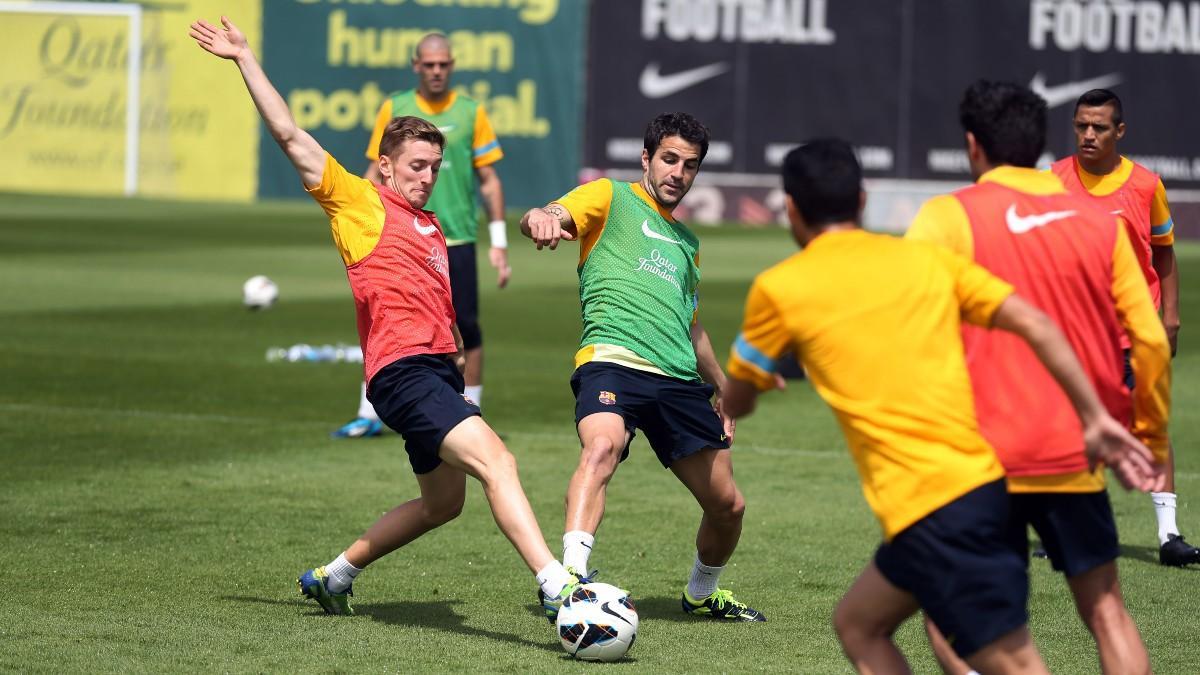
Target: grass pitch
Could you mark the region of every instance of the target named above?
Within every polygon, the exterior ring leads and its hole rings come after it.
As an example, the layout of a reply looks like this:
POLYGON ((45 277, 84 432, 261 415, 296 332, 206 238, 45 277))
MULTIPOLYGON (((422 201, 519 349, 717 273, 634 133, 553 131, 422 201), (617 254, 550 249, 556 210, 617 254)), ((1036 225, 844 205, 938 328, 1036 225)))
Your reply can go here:
MULTIPOLYGON (((354 415, 361 371, 357 365, 266 363, 267 347, 355 341, 353 309, 345 277, 320 210, 310 203, 231 206, 0 195, 0 509, 0 567, 5 571, 5 610, 0 621, 0 670, 137 672, 454 671, 551 672, 597 668, 569 661, 535 606, 535 583, 495 527, 476 484, 460 519, 375 564, 356 582, 358 618, 326 617, 296 592, 297 573, 333 558, 382 512, 417 493, 399 437, 335 442, 327 433, 354 415), (240 306, 240 283, 257 273, 278 281, 283 295, 275 309, 253 314, 240 306)), ((609 507, 592 559, 605 580, 632 590, 643 623, 627 661, 602 667, 623 672, 849 671, 827 620, 835 603, 872 553, 879 536, 831 414, 802 381, 768 398, 738 430, 734 467, 748 505, 743 541, 721 582, 770 617, 766 625, 714 625, 682 615, 677 602, 693 557, 698 508, 640 438, 610 487, 609 507)), ((560 552, 563 492, 578 455, 568 381, 579 328, 574 244, 539 254, 519 239, 512 248, 514 279, 500 292, 481 258, 483 322, 488 346, 484 411, 519 459, 522 479, 553 551, 560 552)), ((1198 570, 1159 568, 1153 511, 1145 495, 1112 494, 1126 552, 1120 563, 1126 598, 1148 644, 1157 673, 1194 673, 1198 570)), ((742 299, 754 274, 795 250, 783 230, 703 229, 702 317, 722 359, 740 323, 742 299)), ((1174 429, 1181 527, 1200 542, 1199 340, 1188 326, 1200 313, 1200 246, 1179 245, 1185 324, 1176 368, 1174 429)), ((1030 626, 1052 671, 1097 672, 1093 647, 1062 582, 1045 561, 1033 560, 1030 626)), ((936 669, 919 627, 910 620, 897 637, 918 673, 936 669)))

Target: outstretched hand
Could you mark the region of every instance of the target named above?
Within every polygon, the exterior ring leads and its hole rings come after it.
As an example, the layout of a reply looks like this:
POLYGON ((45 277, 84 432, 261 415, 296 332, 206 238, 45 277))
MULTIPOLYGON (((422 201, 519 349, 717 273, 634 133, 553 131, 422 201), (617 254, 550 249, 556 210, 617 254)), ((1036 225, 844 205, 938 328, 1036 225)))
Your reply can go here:
POLYGON ((1165 474, 1162 467, 1154 462, 1152 453, 1122 425, 1110 416, 1105 415, 1084 429, 1085 450, 1091 469, 1100 463, 1107 465, 1125 489, 1136 489, 1143 492, 1161 490, 1165 482, 1165 474))
POLYGON ((221 16, 221 22, 224 28, 219 28, 202 19, 197 20, 191 24, 189 34, 201 48, 219 57, 233 60, 238 58, 244 50, 250 49, 244 34, 225 16, 221 16))

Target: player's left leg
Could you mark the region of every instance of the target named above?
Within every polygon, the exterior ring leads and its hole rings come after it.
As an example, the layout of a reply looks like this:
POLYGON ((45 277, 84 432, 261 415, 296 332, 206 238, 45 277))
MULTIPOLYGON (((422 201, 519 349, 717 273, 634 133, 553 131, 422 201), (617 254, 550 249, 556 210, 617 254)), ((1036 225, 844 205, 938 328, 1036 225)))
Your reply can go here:
POLYGON ((696 538, 697 553, 687 587, 681 600, 683 609, 690 613, 718 619, 741 621, 766 621, 766 617, 760 612, 735 599, 732 593, 718 587, 719 577, 739 542, 746 503, 733 478, 731 455, 729 449, 706 449, 673 462, 670 467, 672 471, 695 497, 703 512, 696 538))

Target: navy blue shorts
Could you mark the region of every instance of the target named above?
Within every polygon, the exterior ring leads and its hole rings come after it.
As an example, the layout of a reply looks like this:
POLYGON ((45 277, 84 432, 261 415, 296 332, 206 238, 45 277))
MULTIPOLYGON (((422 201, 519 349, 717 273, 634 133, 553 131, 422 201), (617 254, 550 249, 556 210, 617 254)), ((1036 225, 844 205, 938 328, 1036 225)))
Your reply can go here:
MULTIPOLYGON (((713 387, 703 382, 690 382, 609 363, 593 362, 580 366, 571 378, 571 386, 576 398, 576 424, 589 415, 604 412, 617 413, 623 418, 631 443, 636 430, 641 428, 663 467, 668 467, 674 462, 706 449, 722 449, 730 447, 721 419, 712 406, 713 387)), ((628 444, 621 455, 622 462, 628 455, 628 444)))
POLYGON ((403 436, 412 469, 417 474, 429 473, 440 464, 439 449, 446 435, 463 420, 480 414, 479 408, 463 396, 464 382, 462 375, 452 361, 452 355, 418 355, 400 359, 384 367, 371 379, 367 392, 367 397, 384 423, 403 436))
POLYGON ((1090 493, 1011 493, 1012 512, 1010 530, 1010 544, 1023 559, 1028 559, 1028 526, 1032 526, 1039 536, 1054 569, 1071 578, 1115 560, 1120 554, 1116 524, 1107 491, 1090 493))
POLYGON ((478 271, 476 259, 476 247, 473 243, 448 246, 447 253, 453 305, 456 315, 456 322, 463 340, 464 349, 469 350, 482 346, 482 333, 479 323, 478 271))
POLYGON ((1005 481, 1001 479, 979 487, 927 515, 879 547, 875 555, 875 564, 890 583, 914 595, 921 607, 946 638, 957 654, 965 658, 1027 622, 1027 603, 1029 587, 1025 558, 1017 554, 1007 542, 1010 507, 1005 481))

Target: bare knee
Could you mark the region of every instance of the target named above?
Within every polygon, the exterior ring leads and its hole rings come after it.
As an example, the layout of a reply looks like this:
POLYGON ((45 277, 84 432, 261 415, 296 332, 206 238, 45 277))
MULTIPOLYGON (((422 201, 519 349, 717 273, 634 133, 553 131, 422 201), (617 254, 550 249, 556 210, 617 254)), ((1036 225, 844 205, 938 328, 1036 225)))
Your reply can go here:
POLYGON ((609 476, 614 472, 619 460, 619 451, 610 438, 599 434, 589 440, 582 449, 580 463, 580 469, 605 476, 609 476))
POLYGON ((743 519, 745 510, 745 501, 740 491, 735 488, 721 495, 705 506, 705 513, 709 518, 724 522, 739 522, 743 519))

